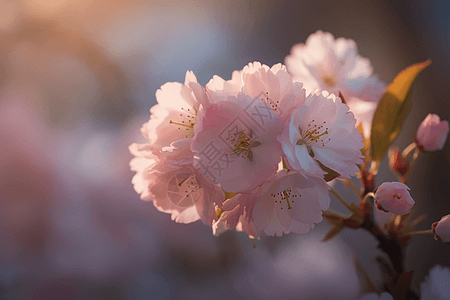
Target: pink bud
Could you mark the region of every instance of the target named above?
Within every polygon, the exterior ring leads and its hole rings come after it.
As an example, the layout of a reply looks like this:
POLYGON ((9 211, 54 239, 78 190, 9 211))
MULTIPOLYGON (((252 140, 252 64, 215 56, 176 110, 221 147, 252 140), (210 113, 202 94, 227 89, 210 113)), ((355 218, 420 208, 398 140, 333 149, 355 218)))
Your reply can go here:
POLYGON ((398 182, 385 182, 377 188, 374 196, 375 200, 375 204, 378 209, 398 215, 404 215, 410 212, 415 202, 414 201, 408 192, 409 188, 408 186, 402 183, 398 182))
POLYGON ((440 221, 432 224, 432 229, 436 240, 441 241, 445 243, 450 243, 450 215, 445 215, 447 216, 442 217, 440 221))
POLYGON ((393 147, 388 150, 389 164, 390 168, 395 172, 403 176, 406 174, 409 168, 409 164, 407 158, 403 156, 398 147, 393 147))
POLYGON ((428 114, 424 121, 420 125, 416 134, 415 139, 416 143, 421 151, 426 152, 440 150, 442 149, 446 141, 449 131, 449 125, 448 121, 440 121, 440 117, 435 114, 428 114))

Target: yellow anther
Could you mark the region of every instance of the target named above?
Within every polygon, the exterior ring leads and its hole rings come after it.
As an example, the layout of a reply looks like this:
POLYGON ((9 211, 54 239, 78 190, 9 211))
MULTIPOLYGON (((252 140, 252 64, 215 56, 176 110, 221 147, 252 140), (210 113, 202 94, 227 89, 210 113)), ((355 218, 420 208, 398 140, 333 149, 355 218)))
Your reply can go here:
POLYGON ((235 149, 233 150, 231 154, 234 155, 241 155, 242 158, 248 158, 251 162, 253 159, 253 154, 251 150, 252 147, 256 147, 260 145, 261 143, 256 141, 252 141, 252 131, 250 130, 248 137, 247 135, 244 131, 236 132, 238 133, 232 135, 231 137, 231 141, 235 141, 237 138, 237 141, 234 145, 235 149), (240 154, 243 153, 242 155, 240 154))

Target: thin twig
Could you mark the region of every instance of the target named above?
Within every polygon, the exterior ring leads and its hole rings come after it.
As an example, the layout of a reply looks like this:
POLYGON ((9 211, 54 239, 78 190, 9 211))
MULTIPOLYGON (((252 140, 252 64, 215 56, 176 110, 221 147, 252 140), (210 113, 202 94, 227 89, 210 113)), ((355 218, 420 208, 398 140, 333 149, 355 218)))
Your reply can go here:
POLYGON ((366 194, 362 200, 362 202, 363 202, 365 203, 369 197, 371 197, 375 198, 374 195, 376 195, 372 192, 370 192, 366 194))
POLYGON ((416 148, 411 161, 407 172, 403 178, 404 183, 406 183, 408 180, 412 172, 418 157, 420 153, 420 150, 417 148, 416 148))
POLYGON ((408 235, 412 235, 427 234, 433 234, 433 230, 429 229, 431 230, 428 230, 415 231, 408 233, 408 235))
POLYGON ((416 148, 417 146, 418 145, 414 142, 412 143, 406 147, 402 153, 402 156, 406 158, 410 152, 416 148))
POLYGON ((341 213, 330 208, 328 209, 324 212, 332 214, 338 217, 340 217, 346 219, 350 217, 352 215, 348 216, 347 216, 341 213))
POLYGON ((343 183, 349 186, 359 198, 360 200, 361 198, 361 191, 358 187, 352 180, 346 178, 341 181, 345 182, 343 183))
POLYGON ((347 202, 334 188, 331 188, 331 192, 345 207, 351 211, 353 211, 351 206, 347 202))
MULTIPOLYGON (((408 225, 408 231, 413 230, 415 226, 423 220, 424 220, 426 216, 425 215, 421 215, 421 216, 417 218, 409 224, 408 225)), ((405 220, 405 225, 407 221, 408 220, 405 220)))

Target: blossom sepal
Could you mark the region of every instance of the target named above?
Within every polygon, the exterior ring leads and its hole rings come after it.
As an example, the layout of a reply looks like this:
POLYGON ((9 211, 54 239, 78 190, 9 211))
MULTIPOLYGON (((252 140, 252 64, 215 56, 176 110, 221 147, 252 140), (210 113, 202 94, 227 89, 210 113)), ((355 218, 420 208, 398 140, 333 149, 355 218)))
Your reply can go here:
POLYGON ((383 228, 388 234, 388 235, 392 237, 400 247, 406 247, 410 240, 411 235, 410 234, 421 221, 425 219, 426 215, 421 215, 413 220, 411 222, 410 220, 413 214, 413 210, 409 213, 404 215, 394 215, 390 222, 386 223, 383 228))
POLYGON ((432 224, 432 230, 434 234, 435 240, 449 244, 450 244, 450 215, 447 215, 443 217, 442 216, 441 220, 432 224))
POLYGON ((391 147, 388 152, 389 164, 389 166, 393 173, 397 175, 400 179, 404 179, 404 177, 407 173, 410 167, 410 165, 407 158, 401 153, 398 147, 391 147))
POLYGON ((348 228, 356 229, 361 227, 366 219, 370 217, 370 213, 372 209, 371 203, 364 201, 357 206, 353 203, 349 204, 350 209, 352 212, 351 216, 347 217, 336 214, 337 213, 325 212, 323 213, 323 217, 330 222, 333 227, 325 236, 322 240, 323 242, 329 240, 339 233, 343 229, 347 227, 348 228))

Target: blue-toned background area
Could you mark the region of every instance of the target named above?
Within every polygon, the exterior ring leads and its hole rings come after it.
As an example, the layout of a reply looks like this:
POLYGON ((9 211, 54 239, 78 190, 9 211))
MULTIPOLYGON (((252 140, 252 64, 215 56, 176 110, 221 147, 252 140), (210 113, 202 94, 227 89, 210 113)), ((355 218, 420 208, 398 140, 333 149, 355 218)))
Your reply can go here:
MULTIPOLYGON (((380 79, 389 84, 399 71, 412 64, 431 59, 433 64, 420 74, 413 88, 413 107, 396 144, 403 148, 413 141, 415 130, 429 112, 437 113, 445 120, 450 120, 450 8, 446 1, 407 1, 397 4, 381 1, 213 1, 76 0, 0 0, 0 299, 356 299, 364 289, 361 278, 353 268, 353 256, 356 252, 363 267, 380 284, 380 271, 371 259, 376 255, 376 240, 363 231, 347 229, 326 244, 319 241, 331 227, 324 221, 306 236, 290 234, 282 238, 262 237, 255 249, 245 234, 232 231, 215 238, 210 228, 198 222, 188 225, 172 223, 169 215, 159 212, 152 203, 141 201, 131 185, 129 144, 143 141, 139 129, 149 118, 149 109, 156 103, 155 92, 162 84, 172 81, 184 82, 186 70, 193 70, 202 86, 215 74, 230 80, 232 71, 242 69, 248 62, 259 61, 270 66, 283 61, 293 45, 305 41, 310 34, 320 29, 356 41, 360 54, 370 59, 380 79)), ((450 212, 450 146, 448 141, 443 151, 420 156, 409 184, 416 203, 416 215, 428 215, 417 229, 429 229, 431 224, 450 212)), ((450 246, 434 241, 432 235, 415 236, 408 249, 406 269, 416 269, 413 282, 417 287, 435 264, 450 266, 450 246)), ((379 173, 387 180, 395 180, 384 162, 379 173)), ((331 208, 345 212, 333 197, 331 208)), ((349 200, 357 200, 350 192, 349 200)))

